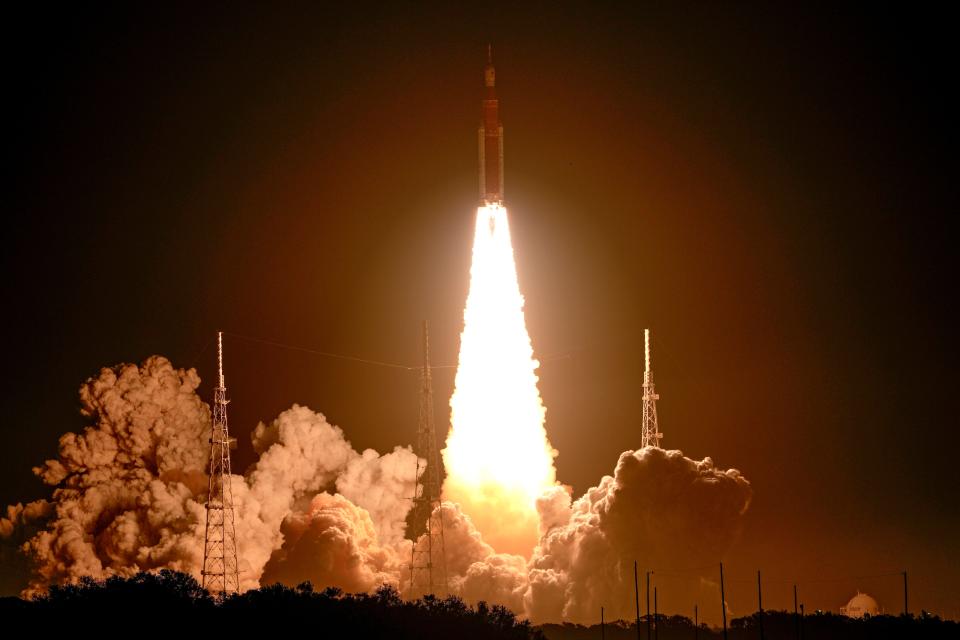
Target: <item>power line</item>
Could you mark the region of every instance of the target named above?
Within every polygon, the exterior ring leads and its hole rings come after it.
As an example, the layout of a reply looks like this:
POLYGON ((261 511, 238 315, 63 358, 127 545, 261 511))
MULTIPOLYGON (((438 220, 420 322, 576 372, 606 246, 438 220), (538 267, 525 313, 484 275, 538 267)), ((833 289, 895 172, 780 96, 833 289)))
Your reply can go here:
POLYGON ((200 358, 206 351, 215 340, 212 338, 208 338, 204 344, 188 362, 188 367, 192 368, 195 367, 200 358))
MULTIPOLYGON (((815 583, 843 582, 848 581, 880 578, 898 576, 902 575, 903 571, 891 571, 891 572, 863 575, 838 576, 826 578, 813 578, 805 580, 779 579, 765 578, 764 581, 768 583, 773 582, 773 583, 794 584, 801 585, 815 583)), ((750 579, 728 579, 727 581, 743 583, 754 582, 750 579)))
MULTIPOLYGON (((400 363, 367 358, 307 348, 266 339, 229 332, 222 332, 226 335, 243 340, 283 349, 336 359, 374 366, 419 372, 422 367, 418 365, 408 365, 400 363)), ((557 354, 536 358, 540 364, 572 358, 573 350, 557 354)), ((456 369, 458 364, 432 365, 431 370, 444 369, 456 369)), ((207 348, 209 342, 201 352, 207 348)))
POLYGON ((661 569, 657 568, 653 570, 657 576, 678 577, 682 575, 701 572, 714 569, 716 565, 714 564, 710 564, 708 565, 679 569, 674 568, 668 569, 661 569))
POLYGON ((224 332, 226 335, 248 341, 267 345, 279 348, 311 354, 329 358, 338 359, 377 366, 392 368, 410 371, 419 370, 419 367, 406 365, 398 363, 369 359, 353 356, 323 351, 285 344, 280 342, 229 332, 224 332))

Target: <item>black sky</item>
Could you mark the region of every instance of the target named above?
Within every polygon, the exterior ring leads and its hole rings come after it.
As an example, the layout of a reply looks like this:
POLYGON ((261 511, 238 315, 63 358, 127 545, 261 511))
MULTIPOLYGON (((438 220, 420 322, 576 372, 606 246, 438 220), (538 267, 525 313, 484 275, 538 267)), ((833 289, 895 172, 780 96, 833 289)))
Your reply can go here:
MULTIPOLYGON (((466 285, 476 184, 476 135, 485 44, 493 42, 505 132, 506 190, 530 335, 544 362, 540 382, 560 478, 580 493, 612 470, 619 452, 638 446, 643 326, 652 327, 664 445, 744 471, 756 493, 743 538, 728 558, 734 580, 761 567, 772 577, 771 606, 787 608, 791 581, 807 585, 808 607, 836 608, 859 587, 896 611, 900 587, 895 578, 849 579, 910 568, 915 606, 960 615, 960 510, 958 506, 955 341, 956 104, 947 98, 956 74, 946 15, 703 5, 657 8, 529 3, 523 9, 288 5, 281 9, 221 6, 58 8, 11 16, 6 28, 8 198, 3 290, 6 345, 4 445, 0 454, 0 505, 46 495, 29 468, 55 453, 58 435, 83 426, 75 390, 101 367, 161 354, 211 380, 215 330, 370 359, 415 364, 419 321, 431 320, 436 361, 455 363, 466 285)), ((252 462, 248 431, 296 401, 323 412, 360 448, 411 443, 416 425, 416 377, 401 371, 329 359, 228 336, 226 360, 232 427, 241 439, 240 466, 252 462)), ((439 415, 452 388, 451 371, 436 377, 439 415)), ((734 584, 733 607, 749 610, 749 586, 734 584)))

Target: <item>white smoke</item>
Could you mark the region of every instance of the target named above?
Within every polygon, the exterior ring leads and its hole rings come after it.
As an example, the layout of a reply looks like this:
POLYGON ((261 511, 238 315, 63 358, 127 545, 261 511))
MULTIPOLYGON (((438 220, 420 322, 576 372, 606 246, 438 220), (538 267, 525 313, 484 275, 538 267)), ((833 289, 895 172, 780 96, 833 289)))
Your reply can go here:
POLYGON ((472 604, 483 601, 504 605, 512 611, 521 613, 525 611, 524 597, 528 589, 527 568, 527 560, 521 556, 503 553, 490 555, 483 560, 472 564, 457 585, 457 591, 464 600, 472 604))
POLYGON ((406 525, 405 519, 411 507, 416 484, 417 458, 410 449, 397 446, 394 451, 382 456, 372 449, 365 450, 362 455, 351 460, 336 481, 336 489, 340 494, 368 512, 374 523, 380 540, 389 544, 399 544, 403 539, 406 525))
POLYGON ((642 568, 675 568, 705 565, 719 560, 738 535, 741 519, 752 498, 752 488, 737 470, 718 470, 709 457, 699 462, 685 457, 680 451, 646 448, 621 454, 613 477, 608 476, 571 504, 569 494, 554 490, 539 502, 544 533, 529 563, 529 586, 525 599, 525 612, 537 621, 592 621, 602 604, 614 616, 629 617, 632 603, 632 563, 636 560, 642 568))
MULTIPOLYGON (((58 456, 34 470, 53 490, 51 499, 8 507, 0 522, 0 559, 5 588, 38 594, 52 584, 166 568, 185 571, 199 578, 202 561, 210 411, 195 393, 200 380, 194 370, 175 369, 165 358, 154 356, 137 365, 126 364, 104 369, 80 388, 83 415, 91 422, 82 433, 62 436, 58 456)), ((569 487, 551 486, 538 498, 539 541, 531 557, 500 553, 483 538, 468 513, 451 501, 440 506, 449 591, 472 603, 482 600, 503 605, 535 621, 591 622, 602 604, 613 618, 632 615, 632 561, 645 568, 698 566, 716 562, 734 541, 753 491, 738 471, 717 469, 709 458, 691 461, 680 452, 648 448, 622 453, 613 473, 574 501, 569 487)), ((409 448, 398 447, 383 456, 372 450, 356 453, 341 430, 307 407, 295 405, 270 422, 258 424, 251 436, 258 460, 244 476, 232 476, 242 589, 279 581, 292 585, 308 579, 318 588, 336 586, 349 591, 370 591, 385 583, 407 588, 413 543, 423 550, 428 540, 404 541, 405 520, 414 496, 417 459, 409 448)))
MULTIPOLYGON (((201 380, 194 370, 175 369, 167 359, 155 355, 139 365, 125 364, 103 369, 80 388, 82 413, 91 423, 81 434, 69 433, 60 438, 59 455, 34 470, 54 490, 50 500, 8 507, 0 523, 0 550, 6 591, 21 590, 27 595, 43 592, 49 585, 91 576, 98 579, 164 568, 186 571, 199 579, 202 568, 210 410, 195 392, 201 380)), ((404 520, 413 496, 417 461, 411 450, 399 447, 383 457, 371 450, 356 453, 339 428, 329 424, 323 415, 296 404, 268 424, 260 423, 251 436, 259 459, 246 476, 232 475, 242 588, 258 587, 263 568, 284 543, 283 522, 292 515, 289 531, 296 532, 295 521, 319 512, 310 499, 334 484, 372 524, 374 539, 402 547, 404 520), (296 505, 308 505, 304 513, 296 505)))
MULTIPOLYGON (((411 507, 415 487, 417 459, 409 448, 396 447, 393 452, 381 456, 371 448, 359 455, 345 438, 341 429, 328 423, 323 415, 295 404, 291 409, 284 411, 268 426, 260 423, 253 432, 254 449, 261 455, 245 480, 235 477, 234 488, 240 486, 240 492, 236 493, 238 550, 247 564, 243 586, 252 587, 260 582, 260 575, 276 550, 286 557, 305 534, 319 534, 317 518, 321 524, 329 522, 329 509, 319 507, 327 502, 310 502, 318 493, 334 484, 344 500, 350 500, 373 525, 376 544, 402 545, 406 514, 411 507), (296 534, 297 541, 286 540, 285 530, 296 534)), ((355 525, 347 530, 358 533, 366 530, 355 525)), ((321 574, 312 580, 323 585, 325 578, 321 574)), ((282 571, 282 565, 275 564, 271 571, 282 571)), ((343 586, 331 583, 327 586, 343 586)))
POLYGON ((295 585, 308 580, 321 587, 335 586, 350 592, 369 592, 386 583, 397 586, 402 564, 407 557, 398 549, 381 543, 369 513, 340 494, 321 493, 313 497, 305 511, 290 514, 283 522, 281 532, 285 540, 283 547, 274 553, 264 569, 262 580, 263 584, 281 583, 295 585))
POLYGON ((245 589, 257 586, 264 567, 271 555, 284 542, 280 524, 291 512, 297 499, 315 494, 334 482, 350 461, 358 456, 344 436, 342 430, 328 423, 323 415, 302 406, 296 405, 278 415, 269 425, 260 422, 252 433, 253 447, 260 457, 245 478, 234 476, 232 484, 235 499, 238 554, 241 559, 241 584, 245 589))
MULTIPOLYGON (((33 470, 45 483, 55 487, 49 505, 41 509, 48 520, 41 529, 18 546, 29 562, 32 575, 27 592, 36 592, 55 582, 74 581, 85 575, 100 578, 113 575, 129 575, 143 569, 173 568, 192 572, 202 557, 203 507, 191 499, 204 485, 205 447, 210 425, 209 409, 194 392, 200 381, 195 371, 175 370, 167 359, 155 356, 138 365, 122 365, 104 369, 80 387, 81 413, 93 422, 80 434, 69 433, 60 438, 58 457, 33 470)), ((17 526, 7 518, 1 528, 9 530, 17 526)))
MULTIPOLYGON (((613 476, 607 476, 578 499, 572 501, 569 487, 547 488, 538 501, 541 538, 531 558, 499 553, 483 540, 469 516, 453 503, 444 503, 442 516, 450 590, 472 604, 481 600, 504 605, 538 623, 559 621, 593 622, 601 605, 614 617, 630 618, 633 613, 633 563, 636 559, 641 567, 688 567, 715 563, 739 534, 741 518, 749 506, 753 489, 737 470, 718 470, 710 459, 694 461, 677 451, 648 448, 621 454, 613 476)), ((702 580, 691 574, 690 589, 700 590, 702 580)), ((426 544, 425 535, 417 544, 426 544)))
POLYGON ((54 513, 54 505, 46 500, 38 500, 25 505, 21 503, 7 506, 5 514, 0 514, 0 594, 10 594, 20 592, 28 582, 32 571, 32 563, 23 551, 23 545, 45 527, 54 513))

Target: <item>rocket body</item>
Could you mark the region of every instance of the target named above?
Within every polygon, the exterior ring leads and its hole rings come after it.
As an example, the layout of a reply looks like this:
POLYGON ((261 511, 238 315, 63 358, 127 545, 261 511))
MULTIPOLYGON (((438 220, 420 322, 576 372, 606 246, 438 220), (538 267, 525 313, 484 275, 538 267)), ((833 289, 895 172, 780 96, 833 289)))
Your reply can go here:
POLYGON ((484 71, 485 95, 482 104, 481 121, 478 134, 479 158, 479 186, 480 204, 503 203, 503 129, 499 115, 499 104, 495 87, 495 72, 490 54, 488 49, 488 61, 484 71))

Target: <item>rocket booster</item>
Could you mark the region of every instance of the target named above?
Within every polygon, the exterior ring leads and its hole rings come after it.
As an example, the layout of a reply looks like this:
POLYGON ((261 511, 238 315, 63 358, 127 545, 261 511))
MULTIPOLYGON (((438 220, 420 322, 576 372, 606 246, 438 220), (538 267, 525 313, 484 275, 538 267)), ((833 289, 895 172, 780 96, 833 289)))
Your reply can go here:
POLYGON ((482 104, 481 121, 478 134, 479 150, 479 192, 481 205, 489 203, 502 203, 504 186, 503 169, 503 129, 499 116, 499 102, 496 95, 495 84, 495 71, 492 61, 492 50, 488 44, 488 59, 484 71, 485 95, 482 104))

